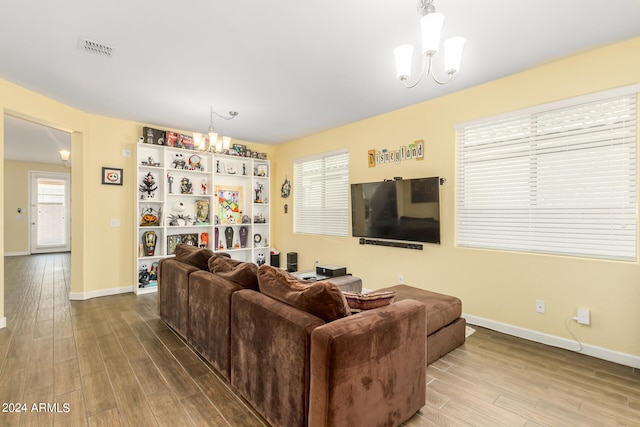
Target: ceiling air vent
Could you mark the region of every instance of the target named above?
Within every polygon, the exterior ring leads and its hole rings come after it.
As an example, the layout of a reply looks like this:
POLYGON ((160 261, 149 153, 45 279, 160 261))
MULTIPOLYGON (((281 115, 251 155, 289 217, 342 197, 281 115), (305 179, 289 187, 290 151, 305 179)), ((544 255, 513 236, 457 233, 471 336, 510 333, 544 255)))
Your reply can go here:
POLYGON ((94 41, 81 37, 79 39, 79 48, 84 51, 92 53, 109 58, 113 56, 115 49, 112 47, 100 42, 94 41))

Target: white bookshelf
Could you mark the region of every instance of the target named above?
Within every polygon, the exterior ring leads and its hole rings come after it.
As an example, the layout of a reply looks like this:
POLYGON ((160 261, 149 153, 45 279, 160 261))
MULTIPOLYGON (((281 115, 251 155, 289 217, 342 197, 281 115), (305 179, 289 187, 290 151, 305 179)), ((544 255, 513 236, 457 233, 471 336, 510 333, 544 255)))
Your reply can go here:
POLYGON ((139 142, 136 152, 137 177, 136 186, 136 276, 134 289, 137 294, 157 291, 157 263, 163 258, 172 255, 176 243, 189 243, 208 248, 215 252, 227 252, 234 258, 242 261, 258 263, 260 258, 267 264, 270 260, 270 164, 269 160, 218 154, 139 142), (142 182, 149 175, 155 184, 149 187, 142 182), (155 240, 155 248, 145 247, 145 242, 155 240))

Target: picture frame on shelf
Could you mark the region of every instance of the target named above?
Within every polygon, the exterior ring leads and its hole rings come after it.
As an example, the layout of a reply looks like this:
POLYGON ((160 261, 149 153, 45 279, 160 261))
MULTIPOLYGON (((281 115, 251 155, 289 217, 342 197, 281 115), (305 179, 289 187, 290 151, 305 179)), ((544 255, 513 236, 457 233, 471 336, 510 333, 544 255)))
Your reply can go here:
POLYGON ((176 246, 182 242, 181 237, 181 235, 168 235, 167 238, 167 255, 174 255, 175 253, 176 246))
POLYGON ((180 235, 182 244, 186 244, 198 247, 198 234, 196 233, 188 233, 180 235))
POLYGON ((217 186, 216 189, 217 204, 218 208, 217 211, 220 224, 238 224, 241 222, 242 214, 242 187, 238 186, 217 186))
POLYGON ((199 199, 195 201, 195 223, 198 225, 210 225, 210 203, 208 199, 199 199))
POLYGON ((123 186, 123 169, 119 168, 106 167, 102 167, 102 185, 118 185, 123 186))

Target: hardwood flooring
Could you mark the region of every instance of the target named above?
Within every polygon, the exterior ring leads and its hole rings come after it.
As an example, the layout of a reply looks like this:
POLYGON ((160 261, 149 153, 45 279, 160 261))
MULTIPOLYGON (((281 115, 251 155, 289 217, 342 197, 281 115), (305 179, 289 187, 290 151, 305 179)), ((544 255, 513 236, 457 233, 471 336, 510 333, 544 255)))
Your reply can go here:
MULTIPOLYGON (((266 426, 265 422, 205 363, 157 317, 157 296, 125 294, 82 301, 69 301, 69 254, 5 257, 5 313, 8 327, 0 330, 0 424, 4 426, 249 426, 266 426)), ((640 374, 637 370, 476 327, 477 331, 460 347, 427 368, 427 405, 404 424, 408 427, 435 426, 579 426, 640 425, 640 374)))

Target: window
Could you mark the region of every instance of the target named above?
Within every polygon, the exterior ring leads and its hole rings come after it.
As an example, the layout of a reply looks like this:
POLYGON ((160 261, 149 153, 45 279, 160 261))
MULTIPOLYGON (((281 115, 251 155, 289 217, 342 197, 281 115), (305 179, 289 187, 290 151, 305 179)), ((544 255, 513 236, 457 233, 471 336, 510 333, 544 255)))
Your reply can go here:
POLYGON ((637 211, 636 126, 637 121, 636 104, 638 86, 598 94, 540 107, 504 117, 492 118, 459 126, 457 142, 457 166, 456 237, 458 246, 625 260, 636 260, 637 211))
POLYGON ((349 208, 348 200, 349 194, 349 181, 348 177, 349 159, 348 150, 341 150, 295 160, 294 162, 294 232, 338 236, 348 236, 349 208))

